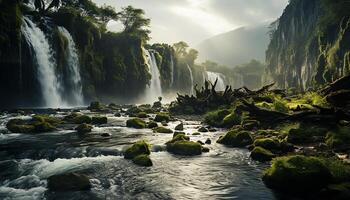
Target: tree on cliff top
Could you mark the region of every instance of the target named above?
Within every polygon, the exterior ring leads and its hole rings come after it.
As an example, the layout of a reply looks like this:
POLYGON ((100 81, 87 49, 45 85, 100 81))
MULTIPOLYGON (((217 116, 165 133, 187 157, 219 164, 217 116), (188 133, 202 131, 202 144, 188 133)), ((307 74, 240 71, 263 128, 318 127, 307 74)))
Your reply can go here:
POLYGON ((135 8, 131 6, 126 7, 122 8, 122 11, 118 13, 118 15, 119 19, 124 26, 124 33, 131 34, 139 37, 145 41, 148 41, 150 38, 149 33, 150 35, 150 30, 148 29, 150 24, 150 19, 144 17, 145 13, 144 10, 135 8))

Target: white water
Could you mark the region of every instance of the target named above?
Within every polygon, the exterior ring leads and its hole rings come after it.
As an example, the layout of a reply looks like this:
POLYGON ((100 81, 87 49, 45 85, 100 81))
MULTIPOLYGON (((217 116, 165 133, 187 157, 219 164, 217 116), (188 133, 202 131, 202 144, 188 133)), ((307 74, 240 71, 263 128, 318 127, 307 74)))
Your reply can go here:
POLYGON ((172 87, 174 83, 174 62, 172 54, 171 56, 171 64, 170 62, 171 68, 171 76, 170 87, 172 87))
POLYGON ((56 76, 55 71, 55 67, 56 67, 52 49, 43 31, 33 22, 28 17, 24 17, 22 28, 22 33, 25 37, 28 43, 32 46, 34 53, 34 59, 37 65, 38 81, 39 79, 44 100, 44 107, 59 107, 63 105, 62 99, 59 93, 59 90, 61 86, 56 76))
POLYGON ((154 54, 152 51, 144 50, 146 54, 148 66, 152 77, 151 78, 151 82, 149 86, 147 86, 144 96, 144 101, 146 101, 142 103, 152 103, 158 100, 158 97, 162 96, 162 90, 161 85, 160 74, 156 61, 154 54))
POLYGON ((207 75, 208 80, 212 83, 214 84, 217 78, 218 81, 216 86, 216 90, 219 91, 224 91, 226 87, 225 81, 224 80, 225 78, 223 74, 214 72, 207 71, 206 73, 207 75))
POLYGON ((194 93, 194 82, 192 70, 188 64, 187 63, 187 67, 188 69, 190 74, 191 86, 190 94, 193 95, 194 93))
POLYGON ((75 43, 70 33, 63 27, 57 27, 61 34, 62 34, 67 38, 68 42, 68 48, 66 51, 66 55, 69 73, 69 89, 71 92, 72 97, 71 98, 72 102, 69 102, 69 105, 74 106, 80 106, 84 104, 83 99, 82 86, 80 73, 79 66, 79 59, 75 43))

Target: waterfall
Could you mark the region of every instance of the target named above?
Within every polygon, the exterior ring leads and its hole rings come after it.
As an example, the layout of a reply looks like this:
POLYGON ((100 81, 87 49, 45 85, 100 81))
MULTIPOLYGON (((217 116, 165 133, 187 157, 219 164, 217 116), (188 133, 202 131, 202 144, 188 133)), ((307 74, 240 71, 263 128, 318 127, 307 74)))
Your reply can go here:
POLYGON ((147 103, 151 103, 155 102, 158 98, 158 97, 162 96, 162 90, 161 85, 160 74, 155 57, 154 53, 150 50, 144 50, 146 54, 148 67, 152 77, 151 76, 151 81, 150 85, 146 88, 144 99, 145 102, 147 103))
POLYGON ((226 87, 225 81, 224 80, 225 78, 223 74, 214 72, 207 71, 206 73, 207 75, 208 80, 213 83, 215 83, 216 79, 218 80, 216 87, 216 90, 220 91, 224 91, 226 87))
POLYGON ((191 83, 191 87, 190 94, 193 95, 194 93, 194 82, 192 70, 188 64, 187 63, 187 67, 189 71, 191 83))
POLYGON ((174 83, 174 64, 173 55, 171 55, 171 60, 170 64, 171 70, 171 74, 170 87, 172 87, 174 83))
POLYGON ((68 71, 68 87, 65 91, 66 95, 68 93, 70 97, 71 102, 70 103, 69 101, 70 105, 79 106, 83 105, 83 99, 82 86, 80 73, 79 66, 79 59, 75 43, 70 33, 63 27, 58 27, 59 32, 63 35, 65 36, 68 41, 68 44, 66 52, 66 56, 68 71))
POLYGON ((28 17, 24 17, 23 24, 21 30, 23 35, 25 36, 26 40, 33 50, 35 63, 37 66, 37 77, 39 81, 41 88, 45 107, 58 107, 62 106, 62 99, 59 93, 61 87, 59 82, 55 74, 55 69, 56 65, 52 49, 47 38, 42 30, 33 22, 28 17))

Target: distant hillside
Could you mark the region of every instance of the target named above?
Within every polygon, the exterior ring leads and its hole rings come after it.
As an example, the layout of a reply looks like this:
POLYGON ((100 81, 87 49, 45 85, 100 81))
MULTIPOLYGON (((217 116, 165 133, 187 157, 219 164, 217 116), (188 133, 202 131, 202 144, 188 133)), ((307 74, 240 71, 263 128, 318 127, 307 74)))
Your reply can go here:
POLYGON ((205 40, 195 47, 200 53, 199 58, 200 61, 211 60, 228 66, 233 67, 237 65, 249 62, 252 58, 264 62, 265 60, 265 52, 268 46, 269 41, 268 30, 268 23, 265 24, 249 27, 242 27, 226 33, 215 36, 206 40, 205 40))

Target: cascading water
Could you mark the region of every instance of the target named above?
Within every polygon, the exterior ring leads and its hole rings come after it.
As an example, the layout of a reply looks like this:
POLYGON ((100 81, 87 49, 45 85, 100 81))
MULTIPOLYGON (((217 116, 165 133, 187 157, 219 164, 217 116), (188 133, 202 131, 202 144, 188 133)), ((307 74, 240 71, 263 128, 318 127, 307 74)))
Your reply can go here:
POLYGON ((62 99, 59 92, 61 86, 55 74, 55 69, 56 65, 52 49, 43 31, 28 17, 24 17, 23 24, 21 29, 22 33, 25 37, 27 42, 33 50, 34 56, 34 61, 37 66, 37 77, 41 86, 42 93, 45 107, 59 107, 63 105, 62 99))
POLYGON ((146 88, 144 99, 145 102, 148 103, 152 103, 158 99, 158 97, 162 96, 162 90, 161 85, 160 74, 156 61, 154 53, 150 50, 144 50, 146 54, 148 66, 152 77, 151 76, 151 81, 150 85, 146 88))
POLYGON ((190 76, 191 86, 190 94, 193 95, 194 93, 194 82, 192 70, 188 64, 187 63, 187 67, 189 71, 190 76))
POLYGON ((70 98, 69 101, 70 99, 69 105, 77 106, 81 106, 84 102, 83 101, 82 86, 80 73, 79 66, 79 59, 75 43, 70 33, 63 27, 58 27, 59 32, 64 36, 65 36, 68 41, 67 49, 65 53, 66 53, 67 64, 68 70, 68 86, 69 86, 65 91, 66 94, 69 94, 70 98))
POLYGON ((213 83, 217 80, 215 79, 219 80, 217 81, 216 90, 220 91, 224 91, 226 87, 226 85, 224 79, 225 79, 224 75, 223 75, 219 73, 207 71, 206 73, 207 75, 208 80, 213 83))
POLYGON ((170 64, 171 70, 171 76, 170 87, 172 87, 174 83, 174 62, 172 54, 171 56, 171 60, 170 64))

